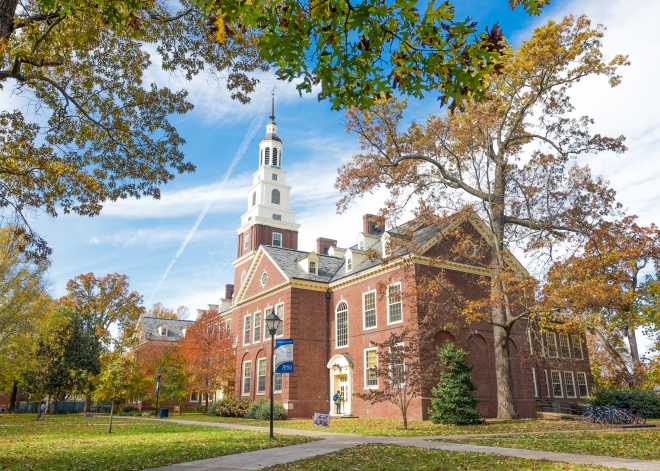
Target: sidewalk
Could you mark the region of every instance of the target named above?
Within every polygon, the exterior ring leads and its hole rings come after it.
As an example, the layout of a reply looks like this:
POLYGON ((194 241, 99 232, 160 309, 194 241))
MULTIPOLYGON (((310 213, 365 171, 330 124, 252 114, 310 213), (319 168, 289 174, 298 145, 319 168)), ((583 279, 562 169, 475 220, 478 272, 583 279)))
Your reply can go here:
MULTIPOLYGON (((320 438, 320 440, 304 444, 261 450, 178 464, 152 469, 144 471, 240 471, 260 469, 313 457, 360 445, 371 444, 385 444, 417 447, 457 452, 474 452, 501 455, 526 459, 551 461, 585 465, 595 465, 621 469, 640 470, 653 470, 660 471, 660 461, 648 461, 622 458, 529 450, 440 442, 434 440, 450 437, 435 436, 431 437, 385 437, 338 434, 320 431, 312 431, 277 428, 273 430, 276 435, 285 434, 320 438)), ((168 422, 190 425, 211 426, 254 431, 267 432, 267 428, 242 425, 169 419, 168 422)))

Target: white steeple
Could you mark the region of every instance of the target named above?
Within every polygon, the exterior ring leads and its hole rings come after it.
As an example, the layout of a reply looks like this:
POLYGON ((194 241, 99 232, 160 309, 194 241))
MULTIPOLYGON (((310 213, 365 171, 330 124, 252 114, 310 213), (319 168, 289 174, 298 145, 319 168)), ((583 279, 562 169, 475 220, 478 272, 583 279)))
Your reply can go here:
POLYGON ((282 158, 283 144, 277 133, 277 127, 274 114, 274 97, 273 97, 270 120, 266 127, 266 133, 259 144, 259 168, 253 175, 253 185, 248 191, 247 212, 241 217, 241 226, 238 230, 239 234, 246 232, 247 228, 255 224, 259 224, 297 231, 300 225, 295 223, 295 212, 290 210, 290 193, 291 187, 286 185, 286 172, 282 168, 282 158))

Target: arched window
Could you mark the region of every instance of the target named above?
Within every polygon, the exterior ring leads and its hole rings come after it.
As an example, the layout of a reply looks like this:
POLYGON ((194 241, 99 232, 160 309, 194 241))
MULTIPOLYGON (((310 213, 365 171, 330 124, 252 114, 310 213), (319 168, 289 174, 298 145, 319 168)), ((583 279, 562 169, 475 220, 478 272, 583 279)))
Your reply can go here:
POLYGON ((264 165, 269 165, 270 161, 270 149, 268 146, 265 150, 265 160, 264 165))
POLYGON ((278 166, 278 150, 277 148, 273 148, 273 164, 274 166, 278 166))
POLYGON ((255 206, 256 204, 256 192, 253 192, 252 199, 252 206, 255 206))
POLYGON ((336 312, 336 348, 348 346, 348 307, 346 302, 342 301, 337 305, 336 312))
POLYGON ((272 189, 271 203, 274 204, 280 204, 280 194, 279 190, 275 189, 273 191, 272 189))

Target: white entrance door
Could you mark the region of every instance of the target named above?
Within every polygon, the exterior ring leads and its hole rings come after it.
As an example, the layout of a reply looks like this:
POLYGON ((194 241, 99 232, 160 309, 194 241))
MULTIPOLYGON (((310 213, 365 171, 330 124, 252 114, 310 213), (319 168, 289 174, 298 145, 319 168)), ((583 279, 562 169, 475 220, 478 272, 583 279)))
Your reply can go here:
POLYGON ((341 414, 350 414, 351 408, 351 397, 348 379, 348 375, 339 375, 338 379, 340 395, 342 400, 341 414))

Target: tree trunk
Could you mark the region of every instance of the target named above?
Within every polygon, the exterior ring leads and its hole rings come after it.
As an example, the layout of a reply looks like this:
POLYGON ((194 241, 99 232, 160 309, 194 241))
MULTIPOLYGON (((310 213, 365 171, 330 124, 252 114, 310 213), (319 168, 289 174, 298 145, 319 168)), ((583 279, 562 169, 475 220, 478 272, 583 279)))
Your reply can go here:
MULTIPOLYGON (((497 405, 498 403, 497 416, 498 419, 516 419, 519 417, 516 409, 511 367, 509 348, 509 332, 501 326, 494 325, 495 357, 495 366, 497 393, 497 405)), ((503 320, 502 307, 501 306, 493 308, 493 321, 498 323, 498 319, 503 320)))
POLYGON ((87 393, 88 394, 85 394, 84 408, 83 411, 85 413, 89 413, 91 408, 91 394, 87 393))
POLYGON ((636 337, 635 329, 631 327, 626 328, 626 332, 629 344, 631 358, 635 372, 639 371, 641 367, 641 363, 636 337))
POLYGON ((14 28, 14 16, 17 8, 18 0, 0 0, 0 38, 3 39, 8 40, 12 33, 14 28))
POLYGON ((113 417, 114 409, 114 396, 111 402, 111 412, 110 416, 109 429, 108 433, 111 434, 112 430, 113 417))
POLYGON ((11 392, 9 408, 13 409, 17 408, 18 390, 18 382, 14 381, 12 386, 12 390, 11 392))

